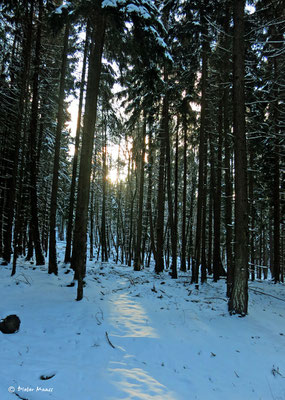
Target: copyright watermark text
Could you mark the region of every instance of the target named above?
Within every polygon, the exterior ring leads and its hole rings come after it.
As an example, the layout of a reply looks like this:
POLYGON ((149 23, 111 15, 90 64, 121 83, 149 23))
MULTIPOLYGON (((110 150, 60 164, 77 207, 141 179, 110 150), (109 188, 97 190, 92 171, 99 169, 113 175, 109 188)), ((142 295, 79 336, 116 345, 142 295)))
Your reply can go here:
POLYGON ((19 385, 18 387, 10 386, 8 388, 8 392, 12 393, 17 392, 44 392, 51 393, 53 392, 53 388, 51 386, 50 388, 38 386, 34 387, 24 386, 23 387, 19 385))

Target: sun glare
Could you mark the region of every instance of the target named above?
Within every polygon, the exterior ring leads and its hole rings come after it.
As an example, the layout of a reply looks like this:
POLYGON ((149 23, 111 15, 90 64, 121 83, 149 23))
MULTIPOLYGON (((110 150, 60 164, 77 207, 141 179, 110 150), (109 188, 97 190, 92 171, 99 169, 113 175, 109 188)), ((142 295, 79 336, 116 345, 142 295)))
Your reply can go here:
POLYGON ((113 169, 110 169, 108 173, 107 178, 112 184, 114 184, 118 183, 119 180, 121 180, 117 170, 113 169))
POLYGON ((126 156, 127 153, 123 149, 129 144, 124 141, 121 144, 109 143, 107 147, 107 151, 109 159, 109 166, 108 170, 107 179, 110 183, 115 184, 126 181, 128 174, 128 170, 126 156), (117 167, 119 162, 119 168, 117 167))
POLYGON ((127 172, 126 168, 122 168, 119 172, 114 166, 114 168, 110 168, 107 175, 107 180, 112 184, 119 184, 117 183, 122 182, 126 181, 127 177, 127 172))

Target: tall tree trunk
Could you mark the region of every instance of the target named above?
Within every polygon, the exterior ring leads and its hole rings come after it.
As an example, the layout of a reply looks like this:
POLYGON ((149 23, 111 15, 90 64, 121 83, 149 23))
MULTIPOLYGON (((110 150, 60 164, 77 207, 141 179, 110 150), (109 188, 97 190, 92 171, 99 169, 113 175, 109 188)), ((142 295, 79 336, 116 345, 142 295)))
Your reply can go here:
MULTIPOLYGON (((152 197, 153 175, 153 147, 152 132, 150 128, 149 133, 149 143, 148 164, 148 182, 147 203, 147 224, 149 225, 150 237, 150 254, 148 260, 147 266, 149 267, 151 252, 153 253, 154 259, 155 260, 156 259, 155 238, 153 222, 152 203, 152 197)), ((147 231, 146 229, 146 233, 147 235, 147 231)))
POLYGON ((223 84, 224 82, 223 97, 223 119, 224 141, 224 163, 225 175, 224 179, 225 191, 225 212, 226 252, 227 278, 227 296, 230 297, 232 290, 234 276, 234 272, 232 248, 232 197, 233 191, 232 184, 231 161, 231 133, 229 123, 229 91, 230 61, 228 56, 228 52, 230 48, 229 36, 230 24, 230 8, 228 5, 225 11, 224 28, 225 34, 221 44, 225 50, 224 55, 223 84))
POLYGON ((120 139, 119 141, 118 147, 117 166, 117 183, 116 200, 117 204, 116 221, 116 263, 118 263, 119 257, 119 251, 121 243, 121 231, 123 224, 120 217, 121 217, 121 185, 122 187, 120 180, 119 182, 120 166, 120 139))
POLYGON ((185 120, 185 124, 183 120, 183 142, 184 140, 183 147, 183 183, 182 206, 182 221, 181 244, 181 271, 186 272, 186 239, 187 241, 186 234, 186 224, 187 202, 187 127, 186 122, 185 120))
POLYGON ((146 127, 146 119, 144 115, 143 125, 142 140, 141 156, 140 163, 140 171, 139 194, 139 202, 137 224, 137 230, 136 245, 134 263, 134 271, 140 271, 142 262, 141 251, 142 228, 143 212, 144 189, 144 179, 145 157, 145 149, 146 127))
POLYGON ((279 153, 280 151, 278 142, 280 138, 276 137, 275 139, 276 145, 275 143, 274 166, 274 190, 273 203, 274 225, 273 233, 274 239, 274 262, 273 266, 274 282, 276 283, 280 282, 280 271, 281 273, 280 264, 280 158, 279 153))
POLYGON ((102 145, 103 151, 102 149, 103 157, 103 165, 102 188, 102 204, 101 227, 101 258, 102 262, 107 262, 108 260, 107 242, 106 237, 107 233, 106 232, 106 197, 107 185, 106 187, 107 181, 107 140, 106 133, 107 129, 106 122, 104 120, 102 130, 103 128, 103 141, 102 145))
MULTIPOLYGON (((218 135, 219 133, 218 142, 217 161, 217 165, 214 182, 214 236, 213 259, 213 276, 214 282, 217 282, 223 272, 223 268, 221 258, 220 237, 221 233, 220 225, 221 227, 221 182, 222 160, 222 139, 223 131, 222 120, 223 116, 222 107, 222 101, 219 102, 218 123, 218 135)), ((213 153, 213 158, 215 157, 213 153)))
POLYGON ((204 193, 202 201, 202 215, 201 238, 201 282, 202 284, 207 281, 207 276, 206 253, 206 234, 207 226, 206 228, 207 214, 208 191, 208 133, 206 128, 205 130, 205 147, 204 152, 205 156, 204 163, 204 184, 203 182, 204 189, 204 193))
POLYGON ((233 0, 234 20, 233 70, 233 91, 234 113, 233 119, 234 137, 235 163, 235 264, 234 279, 233 288, 229 302, 229 312, 232 314, 246 315, 248 310, 248 209, 247 186, 247 160, 245 128, 245 104, 244 81, 245 68, 244 63, 244 14, 245 0, 233 0))
MULTIPOLYGON (((189 217, 187 225, 187 232, 189 231, 188 248, 188 252, 187 261, 188 271, 192 265, 192 271, 193 269, 193 257, 194 251, 193 224, 194 226, 193 219, 194 221, 193 214, 194 206, 196 190, 197 188, 197 175, 195 170, 192 174, 191 188, 190 195, 190 204, 189 217)), ((186 240, 188 235, 188 234, 186 234, 186 240)))
MULTIPOLYGON (((19 239, 19 235, 21 223, 20 218, 20 214, 22 202, 22 195, 24 160, 24 150, 22 153, 20 164, 19 188, 18 193, 16 193, 16 188, 18 171, 19 155, 19 151, 21 139, 21 135, 23 130, 23 117, 27 95, 27 91, 28 79, 30 71, 31 48, 32 42, 32 30, 33 8, 33 4, 31 4, 30 13, 27 7, 26 12, 27 23, 25 27, 23 43, 23 51, 22 55, 23 63, 23 68, 21 78, 21 88, 19 102, 19 110, 16 122, 16 134, 15 153, 13 173, 13 179, 14 193, 9 195, 10 203, 10 207, 13 207, 13 212, 14 214, 15 200, 17 195, 14 229, 14 243, 13 266, 11 275, 13 276, 16 272, 16 263, 18 255, 19 239)), ((12 229, 13 214, 11 214, 11 227, 12 229)))
MULTIPOLYGON (((95 208, 94 201, 95 181, 95 168, 93 167, 92 177, 91 190, 90 209, 90 230, 89 234, 90 252, 90 260, 93 260, 94 256, 94 250, 93 252, 94 242, 94 206, 95 208)), ((96 160, 96 156, 95 155, 95 160, 96 160)), ((96 161, 93 163, 95 164, 96 161)))
POLYGON ((76 180, 77 174, 78 158, 80 139, 81 126, 82 114, 84 91, 87 60, 87 57, 89 45, 89 24, 87 24, 84 51, 82 68, 80 88, 79 101, 77 120, 76 132, 74 154, 73 159, 72 172, 72 176, 70 194, 69 202, 68 217, 67 231, 66 236, 66 244, 65 257, 64 262, 67 263, 71 262, 71 248, 72 238, 73 222, 74 206, 75 198, 76 180))
POLYGON ((254 258, 255 252, 254 240, 255 234, 255 217, 254 194, 254 181, 253 162, 254 152, 253 154, 253 150, 249 145, 249 166, 250 170, 248 174, 248 187, 249 195, 250 223, 250 237, 249 239, 250 253, 249 257, 250 265, 251 280, 254 281, 255 279, 255 256, 254 258))
MULTIPOLYGON (((202 85, 201 92, 201 117, 200 124, 199 147, 199 166, 197 212, 196 228, 195 249, 194 259, 192 263, 192 274, 191 283, 195 283, 198 284, 199 271, 199 267, 201 263, 201 247, 202 237, 203 205, 205 193, 204 183, 205 159, 205 142, 206 138, 205 134, 206 126, 206 116, 207 96, 208 74, 208 52, 207 29, 203 36, 202 49, 202 70, 201 81, 202 85)), ((203 29, 205 31, 206 23, 205 13, 202 6, 201 11, 201 16, 200 18, 203 29)))
MULTIPOLYGON (((18 179, 19 183, 19 187, 17 195, 15 220, 14 227, 14 243, 13 264, 11 276, 13 276, 16 272, 16 267, 18 255, 22 254, 23 256, 25 253, 25 243, 23 243, 24 229, 24 213, 23 204, 25 196, 25 189, 27 174, 26 176, 27 169, 26 162, 27 158, 26 151, 22 150, 21 155, 19 169, 19 175, 18 179)), ((21 145, 22 149, 27 148, 27 137, 28 133, 26 127, 27 114, 25 109, 24 110, 25 118, 23 122, 23 132, 24 132, 21 145)), ((28 106, 25 101, 25 108, 28 106)))
POLYGON ((174 224, 173 228, 172 247, 172 277, 173 279, 177 279, 177 252, 178 230, 178 181, 179 159, 178 155, 179 149, 179 121, 177 121, 176 137, 175 142, 175 167, 174 178, 175 182, 174 199, 174 219, 173 224, 174 224))
MULTIPOLYGON (((274 175, 273 198, 273 215, 274 227, 273 231, 274 243, 274 262, 273 266, 274 282, 277 283, 281 281, 280 256, 280 222, 281 218, 280 213, 280 153, 281 149, 280 142, 281 134, 279 124, 279 105, 280 99, 279 76, 280 73, 279 68, 279 56, 275 55, 273 62, 274 83, 273 92, 274 98, 272 115, 273 113, 274 135, 274 175)), ((273 42, 276 42, 275 46, 277 55, 280 51, 279 47, 283 40, 282 35, 276 33, 276 28, 273 26, 273 42)))
POLYGON ((172 278, 177 279, 177 235, 175 232, 175 228, 174 215, 172 193, 172 188, 171 184, 172 180, 171 165, 170 142, 169 122, 169 111, 168 98, 166 98, 167 105, 166 112, 165 116, 167 120, 167 123, 165 123, 165 129, 166 151, 166 162, 167 184, 167 189, 168 211, 168 217, 170 233, 171 243, 171 255, 172 253, 171 274, 172 278))
POLYGON ((135 189, 133 192, 133 182, 132 178, 134 173, 134 163, 130 155, 130 162, 129 175, 128 189, 129 219, 128 217, 129 223, 129 231, 128 244, 126 258, 127 264, 130 268, 131 264, 133 255, 133 246, 134 240, 133 235, 134 223, 133 219, 134 213, 134 206, 136 195, 137 188, 135 185, 135 189))
MULTIPOLYGON (((212 261, 213 255, 213 196, 214 198, 212 189, 209 194, 209 202, 208 223, 208 250, 207 269, 210 276, 213 272, 212 268, 213 260, 212 261)), ((211 171, 210 183, 210 187, 212 187, 213 183, 212 182, 212 173, 211 171)))
POLYGON ((37 265, 44 265, 45 261, 41 246, 39 230, 38 213, 37 177, 38 166, 37 163, 37 149, 36 145, 37 141, 38 112, 39 94, 39 75, 40 67, 41 45, 41 40, 43 0, 39 0, 39 11, 37 31, 35 53, 34 69, 32 89, 33 93, 31 109, 30 131, 29 142, 29 150, 30 188, 31 214, 31 227, 32 239, 35 248, 36 262, 37 265))
POLYGON ((164 249, 164 223, 165 201, 165 166, 166 144, 166 136, 165 138, 166 125, 168 125, 168 105, 166 95, 163 100, 162 110, 161 125, 159 132, 160 147, 159 166, 158 186, 157 191, 157 209, 156 232, 156 251, 155 268, 155 272, 158 273, 162 272, 164 270, 163 247, 164 249))
POLYGON ((56 222, 57 202, 58 186, 59 168, 60 158, 61 136, 64 120, 64 108, 65 86, 65 80, 67 65, 68 42, 69 34, 69 23, 66 23, 63 41, 62 59, 59 92, 58 112, 57 117, 57 123, 55 141, 54 161, 53 168, 53 176, 51 198, 50 210, 49 237, 49 261, 48 272, 49 274, 54 273, 56 276, 58 273, 57 259, 56 250, 56 222))
POLYGON ((72 254, 72 266, 75 271, 75 277, 78 281, 77 300, 80 301, 83 297, 83 279, 86 273, 86 259, 87 225, 89 196, 90 182, 91 166, 94 138, 94 133, 97 114, 97 103, 101 71, 102 59, 105 31, 105 17, 102 13, 102 10, 97 10, 95 26, 92 37, 92 47, 90 57, 88 73, 88 79, 86 95, 85 113, 82 140, 78 186, 78 192, 76 210, 73 251, 72 254))

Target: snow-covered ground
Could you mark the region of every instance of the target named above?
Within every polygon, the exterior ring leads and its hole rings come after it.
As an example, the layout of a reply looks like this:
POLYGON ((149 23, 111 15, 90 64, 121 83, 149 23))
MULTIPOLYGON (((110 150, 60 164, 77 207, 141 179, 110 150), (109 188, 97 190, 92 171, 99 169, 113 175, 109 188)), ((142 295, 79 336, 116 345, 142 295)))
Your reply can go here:
POLYGON ((0 318, 16 313, 21 319, 21 326, 18 333, 7 335, 0 333, 0 399, 55 400, 117 400, 121 399, 144 400, 285 400, 285 285, 275 285, 268 281, 250 283, 249 315, 244 318, 228 315, 224 279, 215 285, 211 280, 197 290, 190 283, 190 276, 183 272, 177 280, 172 280, 166 272, 157 277, 151 269, 137 272, 126 266, 89 262, 84 299, 76 303, 76 287, 66 287, 72 281, 73 275, 69 268, 60 263, 58 277, 47 275, 47 267, 36 267, 20 260, 15 277, 10 277, 11 267, 0 266, 0 318))

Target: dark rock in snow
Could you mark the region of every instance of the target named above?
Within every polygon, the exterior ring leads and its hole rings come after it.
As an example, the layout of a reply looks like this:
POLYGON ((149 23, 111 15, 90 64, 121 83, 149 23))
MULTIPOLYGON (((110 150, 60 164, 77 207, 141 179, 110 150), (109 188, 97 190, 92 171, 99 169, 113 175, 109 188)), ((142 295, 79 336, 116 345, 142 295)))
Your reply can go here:
POLYGON ((21 321, 17 315, 8 315, 7 317, 0 321, 0 331, 5 334, 9 334, 17 332, 19 330, 21 321))

